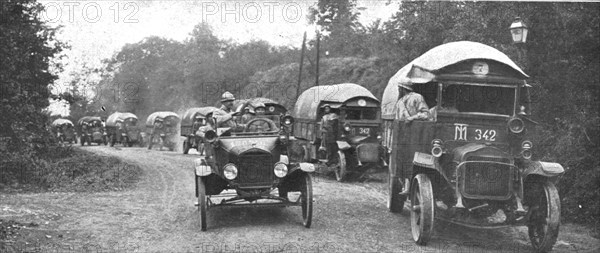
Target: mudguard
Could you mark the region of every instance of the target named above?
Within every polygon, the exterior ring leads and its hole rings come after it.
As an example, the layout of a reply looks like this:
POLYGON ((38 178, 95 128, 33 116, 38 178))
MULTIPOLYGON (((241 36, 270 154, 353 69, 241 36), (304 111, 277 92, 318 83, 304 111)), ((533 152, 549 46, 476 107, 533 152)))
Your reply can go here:
POLYGON ((339 150, 347 150, 351 148, 351 146, 348 142, 344 141, 336 141, 337 145, 339 150))
POLYGON ((564 174, 564 169, 561 164, 556 163, 536 161, 525 161, 523 164, 524 167, 523 178, 526 178, 530 175, 538 175, 555 179, 564 174))
POLYGON ((420 152, 415 152, 415 154, 413 160, 413 164, 417 166, 437 170, 437 168, 435 158, 433 155, 428 154, 420 152))
POLYGON ((205 159, 201 158, 198 158, 194 160, 194 165, 195 175, 198 176, 207 176, 211 174, 212 174, 212 169, 210 165, 209 166, 205 159))

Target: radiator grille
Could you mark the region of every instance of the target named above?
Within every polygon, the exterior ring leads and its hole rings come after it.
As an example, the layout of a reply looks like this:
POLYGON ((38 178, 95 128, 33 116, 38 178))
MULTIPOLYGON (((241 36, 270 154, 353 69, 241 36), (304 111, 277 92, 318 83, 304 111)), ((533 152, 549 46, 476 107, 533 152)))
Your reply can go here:
POLYGON ((274 179, 273 167, 274 163, 270 154, 256 153, 250 154, 245 154, 239 157, 238 168, 238 177, 237 182, 242 186, 268 186, 272 184, 274 179))
MULTIPOLYGON (((493 163, 481 161, 484 159, 477 159, 477 162, 468 162, 464 165, 463 184, 463 193, 466 197, 477 198, 506 198, 510 196, 512 173, 512 166, 505 164, 493 163)), ((497 163, 502 161, 493 161, 497 163)), ((492 159, 484 158, 490 160, 492 159)))

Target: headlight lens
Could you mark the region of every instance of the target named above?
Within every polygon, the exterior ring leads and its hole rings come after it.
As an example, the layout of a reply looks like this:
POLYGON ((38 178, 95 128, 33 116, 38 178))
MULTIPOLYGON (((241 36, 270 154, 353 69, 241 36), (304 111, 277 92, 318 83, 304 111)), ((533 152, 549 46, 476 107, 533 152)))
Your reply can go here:
POLYGON ((238 173, 237 167, 234 164, 230 163, 228 164, 226 164, 223 169, 223 173, 226 179, 231 180, 235 179, 237 177, 238 173))
POLYGON ((513 118, 508 121, 508 125, 509 129, 511 132, 516 134, 521 133, 524 129, 524 121, 518 118, 513 118))
POLYGON ((195 172, 197 176, 206 176, 212 173, 210 166, 208 165, 207 164, 205 160, 201 158, 197 158, 199 159, 195 159, 194 162, 195 172))
POLYGON ((442 141, 438 139, 434 139, 432 142, 432 146, 431 154, 435 157, 441 157, 443 153, 443 149, 442 146, 443 142, 442 141))
POLYGON ((349 132, 351 131, 351 126, 349 124, 345 124, 344 127, 344 131, 349 132))
POLYGON ((281 178, 286 176, 288 171, 287 165, 283 163, 279 162, 277 164, 276 162, 274 169, 274 173, 277 177, 281 178))

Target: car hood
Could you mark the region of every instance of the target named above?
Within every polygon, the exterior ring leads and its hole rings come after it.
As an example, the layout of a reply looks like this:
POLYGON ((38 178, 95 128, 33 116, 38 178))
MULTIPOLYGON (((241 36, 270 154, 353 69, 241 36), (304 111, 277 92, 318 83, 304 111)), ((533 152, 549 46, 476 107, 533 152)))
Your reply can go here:
POLYGON ((228 152, 233 154, 238 155, 250 150, 258 150, 270 153, 277 146, 278 137, 261 137, 259 138, 250 138, 220 139, 219 141, 222 148, 228 152))

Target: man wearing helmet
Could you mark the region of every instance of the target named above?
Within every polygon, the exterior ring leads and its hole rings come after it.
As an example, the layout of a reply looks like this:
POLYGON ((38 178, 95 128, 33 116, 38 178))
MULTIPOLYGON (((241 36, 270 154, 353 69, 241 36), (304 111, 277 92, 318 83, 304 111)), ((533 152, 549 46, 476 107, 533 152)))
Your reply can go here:
MULTIPOLYGON (((249 126, 249 131, 253 132, 272 131, 271 126, 270 124, 264 121, 256 121, 249 126)), ((255 114, 255 118, 265 118, 264 116, 266 113, 266 107, 264 103, 260 102, 257 103, 253 105, 255 114)))
POLYGON ((338 121, 339 117, 336 113, 332 112, 330 104, 325 104, 320 107, 325 111, 321 120, 321 145, 319 149, 321 152, 325 151, 327 159, 328 160, 327 165, 334 164, 337 156, 335 155, 338 150, 336 140, 337 142, 337 137, 338 121))
POLYGON ((399 83, 398 86, 399 95, 399 99, 396 105, 396 118, 402 121, 423 120, 429 120, 429 108, 424 100, 423 96, 413 91, 412 84, 406 83, 399 83))
MULTIPOLYGON (((220 108, 220 113, 214 113, 216 120, 217 118, 218 126, 216 127, 224 127, 237 128, 237 123, 233 120, 233 116, 240 114, 242 112, 237 112, 233 109, 235 97, 231 93, 226 91, 222 96, 221 102, 222 106, 220 108)), ((248 105, 248 101, 239 108, 242 110, 248 105)))

